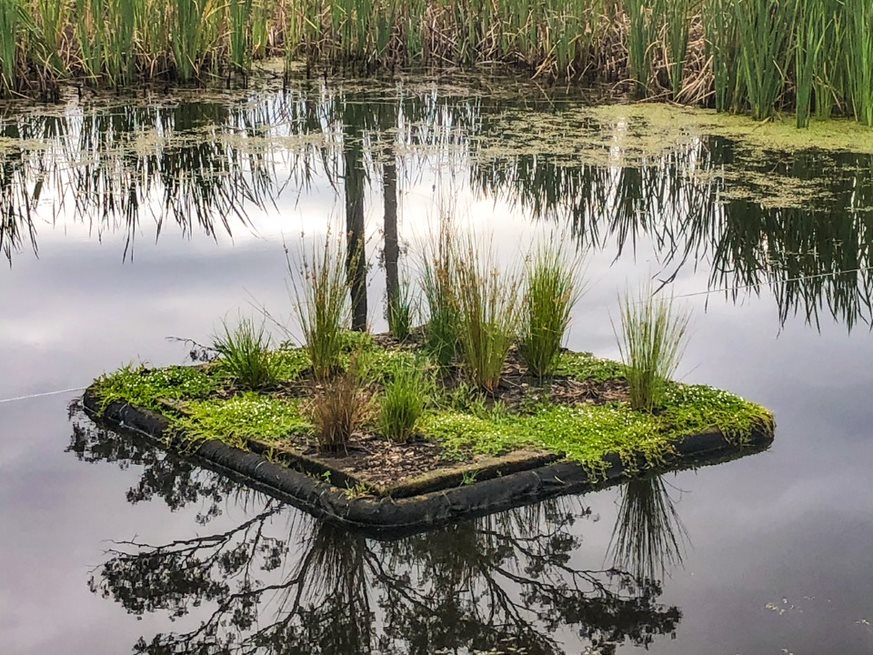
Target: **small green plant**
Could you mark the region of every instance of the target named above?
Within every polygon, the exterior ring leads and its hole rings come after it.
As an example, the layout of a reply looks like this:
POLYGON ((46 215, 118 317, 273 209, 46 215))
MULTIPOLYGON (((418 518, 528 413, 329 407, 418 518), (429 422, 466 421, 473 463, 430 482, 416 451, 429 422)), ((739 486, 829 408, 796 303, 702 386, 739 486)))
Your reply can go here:
POLYGON ((403 341, 409 337, 412 327, 414 308, 414 298, 410 285, 403 280, 399 285, 396 294, 388 297, 387 314, 390 334, 398 340, 403 341))
POLYGON ((241 386, 247 389, 256 390, 274 385, 277 381, 277 368, 270 353, 271 339, 263 324, 257 324, 251 318, 242 318, 234 327, 222 322, 222 329, 213 339, 213 347, 219 355, 218 365, 225 371, 241 386))
POLYGON ((301 266, 295 268, 286 250, 286 257, 291 278, 296 312, 303 336, 305 347, 310 357, 314 375, 318 381, 327 381, 339 367, 341 354, 351 319, 349 277, 346 271, 346 255, 342 239, 332 241, 329 234, 321 248, 314 247, 309 257, 304 256, 301 266))
POLYGON ((570 321, 573 308, 579 297, 579 286, 575 269, 579 260, 567 259, 559 247, 544 245, 537 249, 528 265, 521 335, 520 352, 531 373, 541 379, 554 373, 563 340, 570 321))
POLYGON ((345 451, 349 441, 355 432, 359 431, 371 416, 372 412, 371 396, 362 381, 354 361, 348 369, 322 385, 309 404, 309 417, 315 427, 315 432, 319 447, 327 451, 345 451))
POLYGON ((416 425, 426 406, 429 382, 425 369, 420 366, 400 366, 395 372, 392 379, 386 386, 381 400, 379 423, 382 434, 396 442, 407 442, 414 432, 416 425))
POLYGON ((493 393, 500 383, 503 367, 518 330, 520 314, 519 305, 522 278, 518 274, 501 272, 495 265, 489 251, 483 255, 475 241, 471 238, 456 250, 453 279, 457 306, 458 334, 461 351, 468 374, 474 383, 488 393, 493 393))
POLYGON ((361 482, 357 482, 354 486, 348 487, 345 492, 347 497, 352 500, 373 495, 373 490, 368 484, 361 482))
POLYGON ((620 301, 622 306, 621 321, 621 333, 616 334, 630 392, 630 404, 633 409, 651 412, 663 405, 668 382, 675 372, 684 351, 690 314, 676 308, 671 298, 655 298, 650 286, 646 286, 635 300, 627 293, 620 301))
POLYGON ((440 366, 444 367, 451 363, 458 351, 458 310, 453 289, 455 243, 447 223, 441 227, 436 243, 431 246, 426 254, 422 275, 422 290, 428 313, 425 335, 425 347, 440 366))

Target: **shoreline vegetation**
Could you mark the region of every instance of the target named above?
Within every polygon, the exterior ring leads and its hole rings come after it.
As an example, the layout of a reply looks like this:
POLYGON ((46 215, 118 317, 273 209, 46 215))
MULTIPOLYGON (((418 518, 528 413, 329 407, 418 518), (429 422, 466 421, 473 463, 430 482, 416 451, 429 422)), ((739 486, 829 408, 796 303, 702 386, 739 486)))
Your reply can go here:
POLYGON ((285 78, 304 67, 307 75, 332 72, 359 74, 391 73, 399 69, 503 68, 522 71, 537 79, 590 84, 607 84, 638 97, 713 108, 765 120, 781 112, 794 112, 797 127, 806 127, 812 118, 850 117, 865 125, 873 125, 873 5, 864 0, 547 0, 536 4, 512 0, 446 2, 442 0, 279 0, 0 0, 0 95, 59 99, 60 85, 70 82, 95 87, 125 89, 156 80, 167 84, 215 81, 242 86, 259 59, 283 57, 285 78))
POLYGON ((264 325, 247 318, 223 324, 203 364, 155 369, 133 364, 97 379, 87 393, 98 414, 120 404, 161 415, 163 437, 184 443, 194 452, 199 444, 213 441, 270 458, 315 461, 325 475, 324 481, 357 498, 407 482, 414 487, 434 475, 468 466, 461 484, 476 483, 476 468, 502 456, 541 463, 560 460, 579 466, 591 480, 605 479, 611 458, 618 458, 627 476, 668 464, 682 440, 714 433, 735 448, 773 438, 774 422, 770 411, 722 390, 672 381, 685 344, 688 316, 669 299, 648 290, 621 298, 622 312, 615 329, 623 362, 609 361, 561 347, 581 288, 580 259, 554 246, 538 245, 528 254, 524 268, 501 267, 481 239, 461 235, 447 220, 424 254, 417 289, 422 293, 422 322, 417 319, 418 293, 408 288, 387 304, 394 309, 393 334, 377 335, 351 329, 359 258, 346 256, 355 250, 330 237, 296 263, 288 261, 295 312, 305 338, 301 346, 287 341, 275 346, 264 325))

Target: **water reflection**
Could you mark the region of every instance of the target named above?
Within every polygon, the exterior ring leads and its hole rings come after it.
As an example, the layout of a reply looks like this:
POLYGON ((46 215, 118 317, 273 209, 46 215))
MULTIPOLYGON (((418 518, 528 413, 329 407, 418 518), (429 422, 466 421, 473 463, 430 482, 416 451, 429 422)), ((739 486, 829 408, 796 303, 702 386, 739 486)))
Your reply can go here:
POLYGON ((660 581, 615 567, 592 569, 578 565, 584 523, 593 519, 577 500, 557 499, 398 541, 379 542, 324 524, 253 491, 246 491, 227 480, 125 437, 98 429, 83 417, 75 418, 70 450, 85 461, 142 466, 141 482, 127 494, 132 503, 161 498, 172 510, 186 503, 206 502, 201 521, 206 526, 218 516, 223 499, 231 495, 247 507, 246 519, 230 527, 213 528, 166 543, 115 542, 89 581, 91 589, 137 616, 158 613, 194 626, 144 637, 132 647, 138 653, 216 653, 220 652, 351 653, 515 652, 534 655, 564 653, 561 633, 575 632, 589 643, 594 652, 611 653, 622 643, 647 646, 660 636, 673 635, 682 616, 678 608, 662 604, 660 581))
MULTIPOLYGON (((368 88, 307 84, 280 92, 262 91, 216 98, 171 98, 149 104, 137 102, 65 107, 46 112, 0 113, 0 250, 10 259, 29 244, 35 250, 40 222, 85 222, 95 234, 125 233, 127 255, 142 220, 153 220, 157 237, 166 224, 177 224, 185 235, 197 230, 210 236, 239 229, 255 230, 251 217, 256 210, 280 213, 316 181, 325 179, 344 198, 345 226, 353 253, 366 234, 364 201, 370 187, 382 193, 384 216, 384 257, 388 294, 396 293, 398 196, 425 176, 434 177, 438 195, 455 196, 467 188, 474 196, 501 198, 526 216, 568 224, 582 248, 634 256, 639 248, 651 249, 665 283, 687 268, 709 270, 709 287, 737 301, 768 286, 774 291, 780 324, 797 313, 815 325, 828 315, 850 327, 871 321, 871 207, 873 203, 873 159, 870 155, 761 152, 716 137, 689 138, 661 148, 640 148, 626 142, 629 128, 578 119, 579 103, 453 87, 408 84, 368 88)), ((364 325, 367 313, 366 281, 360 277, 354 286, 355 325, 364 325)))
POLYGON ((615 567, 629 571, 639 578, 662 579, 674 566, 681 565, 687 534, 679 516, 663 475, 654 475, 632 480, 621 486, 621 502, 609 547, 615 567))

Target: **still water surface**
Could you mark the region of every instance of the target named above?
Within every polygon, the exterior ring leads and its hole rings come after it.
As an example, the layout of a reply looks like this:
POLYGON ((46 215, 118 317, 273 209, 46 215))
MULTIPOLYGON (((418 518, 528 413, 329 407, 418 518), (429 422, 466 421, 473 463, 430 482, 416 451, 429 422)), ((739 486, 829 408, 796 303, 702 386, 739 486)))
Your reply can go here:
POLYGON ((727 388, 773 409, 778 425, 775 445, 766 453, 518 510, 395 542, 374 542, 321 524, 301 512, 142 444, 98 430, 75 407, 76 392, 0 403, 0 653, 443 652, 749 654, 873 653, 873 341, 870 330, 873 156, 813 151, 785 151, 586 112, 583 99, 499 82, 410 80, 401 85, 303 84, 282 92, 265 88, 240 95, 193 92, 170 98, 76 100, 63 107, 0 107, 0 251, 9 263, 1 273, 0 399, 84 386, 99 373, 135 359, 158 365, 184 362, 189 348, 171 336, 207 342, 219 319, 265 305, 275 316, 290 316, 284 245, 292 251, 331 230, 361 235, 368 247, 367 305, 358 314, 382 331, 385 285, 414 266, 416 247, 447 216, 487 237, 505 260, 519 259, 535 238, 565 238, 587 253, 587 292, 578 307, 567 346, 617 356, 610 320, 617 293, 653 277, 693 309, 693 334, 681 373, 684 380, 727 388))

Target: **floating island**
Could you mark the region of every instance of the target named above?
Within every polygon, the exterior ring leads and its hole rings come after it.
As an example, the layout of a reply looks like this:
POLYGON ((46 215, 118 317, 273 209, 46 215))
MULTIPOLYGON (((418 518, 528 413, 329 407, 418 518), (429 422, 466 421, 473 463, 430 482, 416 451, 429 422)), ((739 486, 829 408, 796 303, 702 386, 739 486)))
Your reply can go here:
POLYGON ((462 365, 439 366, 416 336, 400 341, 386 335, 348 332, 345 336, 338 373, 354 367, 360 389, 360 422, 343 446, 326 448, 314 424, 313 406, 326 386, 314 374, 308 349, 284 346, 267 354, 276 379, 256 392, 240 385, 222 356, 204 364, 158 368, 128 366, 97 379, 85 392, 84 405, 89 414, 112 429, 132 431, 333 522, 377 532, 413 531, 534 502, 552 496, 591 489, 650 473, 736 457, 768 447, 774 436, 774 418, 767 409, 728 392, 706 386, 667 382, 661 407, 651 412, 631 409, 624 364, 580 352, 561 351, 552 375, 542 380, 530 374, 517 350, 511 350, 504 364, 499 386, 486 394, 467 384, 462 365), (386 437, 377 416, 380 400, 399 369, 423 371, 429 381, 427 399, 411 431, 402 439, 386 437))

